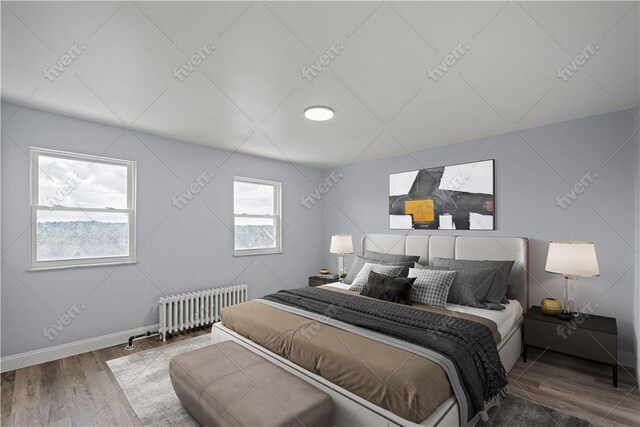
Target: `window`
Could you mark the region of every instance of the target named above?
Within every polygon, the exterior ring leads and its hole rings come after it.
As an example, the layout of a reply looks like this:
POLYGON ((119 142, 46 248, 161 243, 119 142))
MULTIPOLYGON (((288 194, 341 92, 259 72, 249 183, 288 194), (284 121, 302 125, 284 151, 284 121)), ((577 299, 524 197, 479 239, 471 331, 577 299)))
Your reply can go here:
POLYGON ((32 181, 31 202, 32 222, 31 269, 52 268, 135 262, 135 196, 136 166, 135 162, 42 149, 31 148, 31 177, 32 181))
POLYGON ((240 177, 234 177, 234 256, 282 253, 281 240, 281 183, 240 177))

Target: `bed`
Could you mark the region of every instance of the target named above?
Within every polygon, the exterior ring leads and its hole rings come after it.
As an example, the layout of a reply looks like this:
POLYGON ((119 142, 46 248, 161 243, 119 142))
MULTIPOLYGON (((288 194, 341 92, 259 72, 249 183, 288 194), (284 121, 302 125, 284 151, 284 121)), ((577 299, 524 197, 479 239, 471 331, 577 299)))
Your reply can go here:
MULTIPOLYGON (((301 312, 290 312, 258 302, 249 302, 254 304, 251 308, 251 316, 227 316, 227 320, 214 325, 212 332, 215 341, 234 340, 330 394, 334 400, 336 409, 333 422, 335 426, 358 425, 464 425, 460 418, 466 402, 459 405, 454 385, 447 386, 441 380, 442 372, 421 358, 404 358, 402 352, 404 347, 367 347, 373 344, 337 325, 301 312), (383 383, 370 385, 367 376, 374 377, 389 368, 381 363, 385 360, 398 360, 399 368, 393 379, 397 384, 389 384, 392 392, 370 395, 363 393, 362 387, 379 387, 383 383), (359 359, 367 357, 373 360, 360 364, 370 366, 371 372, 360 372, 347 351, 336 357, 324 335, 330 334, 336 343, 341 343, 359 359), (290 330, 300 332, 302 327, 315 338, 310 341, 316 348, 310 347, 313 359, 304 354, 302 341, 292 342, 290 330), (424 376, 428 376, 431 389, 424 389, 424 376), (405 404, 412 412, 402 408, 402 399, 412 400, 405 404), (405 383, 402 396, 396 391, 405 383), (256 323, 255 318, 270 319, 256 323), (375 352, 383 355, 375 360, 375 352), (250 324, 248 317, 253 317, 250 324)), ((509 260, 515 262, 508 282, 518 289, 518 298, 510 301, 505 311, 484 310, 448 304, 446 310, 491 326, 501 362, 507 372, 512 368, 521 352, 521 332, 522 314, 528 306, 528 265, 527 240, 522 238, 450 236, 398 235, 371 234, 363 236, 361 250, 363 254, 367 250, 396 254, 418 255, 424 265, 435 257, 483 260, 509 260)), ((339 293, 348 293, 342 283, 325 285, 324 289, 339 293)))

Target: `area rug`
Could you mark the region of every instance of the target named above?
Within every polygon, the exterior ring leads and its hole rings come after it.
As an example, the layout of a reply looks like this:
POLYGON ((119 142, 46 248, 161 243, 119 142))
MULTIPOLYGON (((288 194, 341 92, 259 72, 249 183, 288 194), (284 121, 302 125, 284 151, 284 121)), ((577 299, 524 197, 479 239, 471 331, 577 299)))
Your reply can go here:
POLYGON ((554 409, 537 404, 533 401, 521 398, 511 394, 507 394, 507 397, 501 401, 501 405, 489 409, 489 421, 485 422, 479 421, 475 427, 484 426, 525 426, 529 427, 550 426, 575 427, 587 427, 594 426, 590 422, 562 413, 554 409))
POLYGON ((187 426, 199 427, 197 421, 184 409, 174 391, 171 382, 168 369, 170 360, 177 355, 209 345, 214 343, 209 333, 201 336, 184 340, 171 344, 108 361, 107 363, 130 404, 143 426, 187 426))
MULTIPOLYGON (((108 361, 108 365, 117 380, 132 408, 144 426, 198 426, 198 424, 182 406, 174 392, 169 376, 168 367, 170 360, 177 355, 212 344, 211 336, 208 334, 188 339, 172 344, 108 361)), ((490 420, 486 423, 480 422, 476 426, 507 427, 537 427, 545 425, 556 425, 566 427, 591 427, 589 422, 561 413, 553 409, 538 405, 534 402, 512 395, 507 395, 500 406, 489 409, 490 420)))

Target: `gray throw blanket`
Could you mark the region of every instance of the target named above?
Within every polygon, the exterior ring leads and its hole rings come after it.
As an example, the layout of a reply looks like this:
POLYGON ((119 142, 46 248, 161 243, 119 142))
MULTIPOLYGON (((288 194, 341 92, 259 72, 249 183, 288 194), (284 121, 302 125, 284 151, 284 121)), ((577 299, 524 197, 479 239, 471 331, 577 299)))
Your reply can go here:
POLYGON ((302 288, 291 290, 284 290, 263 297, 263 299, 298 308, 381 333, 412 343, 436 352, 449 359, 455 365, 460 382, 470 403, 468 416, 470 421, 476 414, 484 410, 487 405, 503 394, 507 384, 506 373, 502 363, 490 329, 481 324, 465 319, 414 309, 410 307, 317 288, 302 288))

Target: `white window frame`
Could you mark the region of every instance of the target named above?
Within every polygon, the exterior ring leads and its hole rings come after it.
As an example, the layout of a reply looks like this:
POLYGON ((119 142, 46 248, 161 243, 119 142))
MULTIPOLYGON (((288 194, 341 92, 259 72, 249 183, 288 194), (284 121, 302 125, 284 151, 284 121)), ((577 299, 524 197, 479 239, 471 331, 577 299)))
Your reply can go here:
POLYGON ((131 264, 136 262, 136 183, 137 163, 133 161, 109 158, 41 148, 31 147, 30 153, 31 159, 31 232, 30 271, 66 268, 110 265, 131 264), (51 211, 94 212, 123 213, 128 214, 129 230, 129 256, 114 256, 42 261, 37 261, 37 212, 44 209, 51 211), (39 205, 39 156, 51 157, 69 160, 86 161, 110 165, 123 166, 127 168, 127 209, 103 208, 85 208, 39 205))
POLYGON ((234 176, 233 206, 234 224, 233 232, 234 232, 233 246, 234 250, 234 256, 249 256, 254 255, 277 254, 282 253, 281 207, 282 191, 282 184, 279 182, 238 176, 234 176), (274 248, 253 249, 235 249, 235 223, 237 218, 270 218, 274 219, 275 232, 276 236, 274 248), (274 190, 274 200, 273 215, 235 214, 235 182, 272 186, 274 190))

